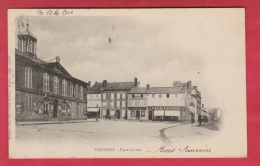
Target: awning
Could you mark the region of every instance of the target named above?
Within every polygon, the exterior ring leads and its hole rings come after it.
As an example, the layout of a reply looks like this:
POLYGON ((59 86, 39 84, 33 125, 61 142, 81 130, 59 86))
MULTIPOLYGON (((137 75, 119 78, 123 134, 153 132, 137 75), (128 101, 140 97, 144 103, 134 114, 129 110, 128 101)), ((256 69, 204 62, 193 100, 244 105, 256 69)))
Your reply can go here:
POLYGON ((164 116, 164 110, 155 110, 154 112, 154 116, 164 116))
POLYGON ((165 116, 176 116, 180 117, 180 111, 173 110, 175 111, 171 110, 166 110, 165 112, 165 116))
POLYGON ((87 108, 87 111, 90 112, 98 112, 99 110, 99 108, 87 108))

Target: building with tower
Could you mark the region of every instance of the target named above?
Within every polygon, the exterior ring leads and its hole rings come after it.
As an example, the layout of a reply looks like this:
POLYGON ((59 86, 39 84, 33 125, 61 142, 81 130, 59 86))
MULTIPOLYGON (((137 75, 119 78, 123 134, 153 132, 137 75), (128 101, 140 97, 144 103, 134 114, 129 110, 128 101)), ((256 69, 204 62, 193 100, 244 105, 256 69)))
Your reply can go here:
MULTIPOLYGON (((15 93, 16 115, 16 120, 19 121, 44 120, 58 120, 81 119, 85 118, 86 107, 87 101, 86 96, 88 83, 73 77, 72 75, 68 73, 64 67, 60 63, 60 57, 56 57, 54 62, 47 62, 37 58, 36 50, 37 46, 37 39, 29 30, 29 25, 27 22, 25 31, 18 30, 17 38, 18 44, 15 50, 15 93)), ((21 17, 18 22, 18 28, 21 21, 21 17)))

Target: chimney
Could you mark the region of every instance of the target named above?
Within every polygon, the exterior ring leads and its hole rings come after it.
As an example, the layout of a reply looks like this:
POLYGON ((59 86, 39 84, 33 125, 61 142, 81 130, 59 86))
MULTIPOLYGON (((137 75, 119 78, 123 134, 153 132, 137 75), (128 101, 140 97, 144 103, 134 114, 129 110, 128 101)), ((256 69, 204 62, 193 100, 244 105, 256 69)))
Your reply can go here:
POLYGON ((95 85, 96 84, 99 82, 95 81, 95 85))
POLYGON ((60 57, 58 55, 56 58, 56 62, 60 62, 60 57))
POLYGON ((137 78, 135 76, 134 81, 134 86, 137 87, 138 86, 137 83, 137 78))
POLYGON ((146 90, 150 90, 150 84, 147 84, 146 86, 146 90))
POLYGON ((89 87, 91 87, 91 81, 88 81, 89 87))
POLYGON ((103 88, 106 88, 107 86, 107 80, 104 80, 103 83, 103 88))
POLYGON ((191 92, 192 82, 190 81, 188 81, 187 84, 187 88, 188 92, 192 93, 191 92))
POLYGON ((179 81, 175 81, 174 80, 173 87, 179 87, 181 82, 179 81))

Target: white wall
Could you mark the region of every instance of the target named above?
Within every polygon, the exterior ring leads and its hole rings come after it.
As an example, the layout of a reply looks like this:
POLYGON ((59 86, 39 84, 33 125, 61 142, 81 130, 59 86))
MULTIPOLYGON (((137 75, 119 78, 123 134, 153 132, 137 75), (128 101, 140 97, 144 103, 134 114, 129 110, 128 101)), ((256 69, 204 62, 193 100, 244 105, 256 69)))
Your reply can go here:
POLYGON ((155 96, 153 99, 152 94, 149 94, 148 96, 147 105, 150 106, 185 106, 185 94, 180 94, 174 95, 176 94, 170 94, 168 99, 167 97, 167 94, 160 94, 162 95, 160 99, 159 96, 159 94, 155 94, 155 96))

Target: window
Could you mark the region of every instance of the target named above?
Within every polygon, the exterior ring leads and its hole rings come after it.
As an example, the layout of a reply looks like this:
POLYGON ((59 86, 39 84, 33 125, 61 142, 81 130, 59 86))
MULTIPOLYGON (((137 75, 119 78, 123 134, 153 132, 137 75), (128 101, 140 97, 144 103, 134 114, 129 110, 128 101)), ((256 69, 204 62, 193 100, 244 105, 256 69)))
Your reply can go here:
POLYGON ((100 98, 99 94, 96 94, 96 99, 100 99, 100 98))
POLYGON ((25 70, 25 87, 30 88, 32 88, 32 71, 30 67, 26 67, 25 70))
POLYGON ((133 93, 132 96, 133 99, 135 97, 133 93))
POLYGON ((103 107, 106 107, 106 102, 103 102, 103 107))
POLYGON ((131 111, 131 117, 135 117, 135 111, 131 111))
POLYGON ((67 96, 67 81, 64 79, 62 82, 62 95, 67 96))
POLYGON ((163 96, 160 94, 159 97, 160 98, 163 96))
POLYGON ((167 94, 167 98, 169 98, 169 94, 167 94))
POLYGON ((78 84, 76 84, 75 93, 75 97, 78 98, 78 84))
POLYGON ((117 108, 121 107, 120 106, 120 101, 118 99, 117 104, 117 108))
POLYGON ((141 98, 143 98, 143 94, 141 94, 141 98))
POLYGON ((44 104, 44 114, 48 114, 49 112, 49 104, 50 103, 46 102, 44 104))
POLYGON ((114 93, 111 93, 111 98, 113 101, 114 97, 114 93))
POLYGON ((70 83, 70 97, 73 97, 73 91, 74 87, 73 89, 73 85, 74 84, 70 83))
POLYGON ((141 116, 144 117, 145 115, 145 111, 141 111, 141 116))
POLYGON ((111 101, 111 108, 114 108, 114 101, 111 101))
POLYGON ((60 93, 59 92, 59 81, 58 77, 55 76, 54 78, 53 87, 53 92, 56 94, 60 93))
POLYGON ((152 94, 152 98, 155 98, 155 94, 152 94))
POLYGON ((125 101, 122 101, 122 107, 125 107, 126 103, 125 101))
POLYGON ((103 100, 106 100, 106 93, 104 93, 103 96, 103 100))
POLYGON ((46 73, 44 73, 43 76, 43 90, 48 92, 49 90, 49 75, 46 73))
POLYGON ((120 93, 117 93, 117 99, 120 99, 120 93))
POLYGON ((26 109, 28 110, 32 110, 32 96, 27 95, 26 98, 26 109))
POLYGON ((87 94, 87 99, 90 99, 90 94, 87 94))
POLYGON ((122 99, 125 99, 126 98, 126 94, 124 93, 122 93, 122 99))
POLYGON ((83 99, 83 87, 81 85, 79 89, 80 95, 79 96, 82 101, 83 99))

